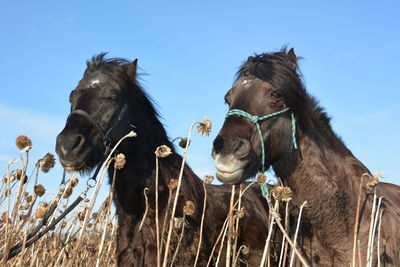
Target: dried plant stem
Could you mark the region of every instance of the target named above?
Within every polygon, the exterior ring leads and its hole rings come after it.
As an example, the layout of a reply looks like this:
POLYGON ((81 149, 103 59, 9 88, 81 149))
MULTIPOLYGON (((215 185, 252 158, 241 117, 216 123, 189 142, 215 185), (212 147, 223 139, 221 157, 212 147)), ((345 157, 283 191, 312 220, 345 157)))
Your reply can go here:
MULTIPOLYGON (((239 226, 240 216, 236 216, 235 221, 235 230, 236 236, 235 234, 234 241, 232 247, 232 266, 234 267, 235 265, 236 260, 237 260, 235 256, 236 254, 237 243, 239 232, 239 226)), ((240 212, 241 210, 241 194, 244 184, 240 184, 239 189, 238 204, 237 211, 240 212)))
POLYGON ((230 199, 229 218, 228 230, 227 243, 226 264, 226 267, 229 267, 231 263, 231 257, 232 243, 231 245, 232 240, 232 236, 234 229, 233 207, 234 198, 235 194, 235 185, 232 185, 231 188, 231 197, 230 199))
POLYGON ((361 176, 361 180, 360 182, 358 198, 357 203, 356 213, 354 229, 354 235, 353 248, 352 263, 352 267, 355 267, 356 251, 357 240, 358 232, 359 217, 360 207, 361 198, 362 188, 363 181, 364 175, 369 175, 367 174, 366 173, 361 176))
POLYGON ((104 217, 105 217, 103 225, 101 228, 103 228, 103 231, 99 248, 98 255, 96 263, 96 267, 98 267, 100 264, 101 257, 105 240, 107 229, 108 222, 108 218, 110 213, 113 197, 113 194, 116 177, 116 170, 114 167, 112 186, 111 184, 109 195, 107 201, 108 199, 107 210, 106 208, 105 213, 104 217))
MULTIPOLYGON (((307 201, 305 201, 300 207, 299 216, 298 214, 298 219, 296 227, 294 240, 293 242, 293 246, 296 247, 297 238, 300 225, 301 221, 302 212, 304 207, 307 203, 307 201)), ((294 250, 293 250, 291 255, 290 266, 291 267, 293 266, 294 262, 294 250)))
POLYGON ((218 266, 220 257, 221 255, 222 249, 224 245, 224 240, 226 235, 227 237, 227 232, 228 228, 229 228, 227 223, 225 223, 224 226, 225 229, 224 230, 221 242, 219 251, 217 257, 216 261, 215 266, 218 266))
POLYGON ((371 234, 371 238, 370 244, 367 245, 370 247, 369 265, 366 266, 368 267, 372 267, 373 250, 374 246, 374 242, 375 238, 374 238, 376 230, 380 208, 381 202, 383 197, 380 197, 378 201, 377 207, 374 220, 373 229, 371 234))
POLYGON ((114 236, 115 230, 117 227, 117 223, 115 215, 114 216, 112 220, 113 222, 113 227, 111 233, 110 240, 110 244, 107 250, 105 257, 105 259, 107 259, 106 265, 107 267, 110 263, 111 257, 109 257, 111 250, 114 236))
POLYGON ((170 267, 173 267, 173 264, 177 256, 180 246, 182 240, 184 235, 184 231, 186 223, 186 216, 184 212, 182 219, 183 223, 182 224, 182 229, 179 237, 177 246, 174 252, 171 262, 170 267))
POLYGON ((381 234, 381 227, 382 219, 383 209, 380 213, 379 218, 378 232, 377 247, 377 259, 378 263, 377 267, 380 267, 381 266, 380 257, 381 253, 380 255, 380 250, 381 234))
POLYGON ((376 204, 376 196, 377 198, 376 191, 376 187, 374 187, 374 192, 372 204, 372 208, 370 218, 370 226, 368 238, 367 256, 367 267, 370 265, 371 247, 371 240, 373 237, 372 231, 373 229, 374 219, 376 204))
MULTIPOLYGON (((265 244, 263 253, 261 262, 260 263, 260 267, 264 267, 266 262, 267 254, 269 254, 269 248, 270 240, 272 235, 275 218, 276 217, 271 216, 270 225, 270 226, 265 244)), ((275 210, 277 210, 279 205, 279 201, 277 200, 275 203, 274 211, 275 210)))
POLYGON ((204 197, 203 200, 203 208, 201 220, 199 238, 199 242, 197 250, 195 259, 194 264, 193 266, 196 267, 198 259, 200 252, 202 242, 203 230, 204 220, 206 208, 207 198, 206 184, 203 182, 204 197))
POLYGON ((169 189, 169 192, 167 204, 165 213, 162 227, 161 232, 161 236, 160 241, 161 239, 160 249, 161 253, 163 250, 164 240, 164 236, 168 219, 170 206, 171 204, 173 194, 173 190, 169 189))
MULTIPOLYGON (((283 266, 285 266, 286 260, 287 248, 287 246, 288 248, 285 235, 282 240, 282 244, 281 249, 280 258, 279 262, 278 267, 283 266)), ((289 232, 289 212, 288 208, 289 206, 289 202, 290 201, 286 202, 285 211, 285 228, 286 232, 289 232)))
POLYGON ((157 154, 156 157, 156 167, 155 186, 155 219, 156 235, 157 255, 157 267, 160 267, 160 242, 159 223, 159 219, 158 200, 158 192, 159 172, 159 160, 157 154))
POLYGON ((139 226, 138 230, 141 231, 142 227, 147 216, 148 210, 148 198, 146 193, 149 189, 148 188, 144 188, 143 192, 145 200, 145 211, 143 217, 139 226))
POLYGON ((246 247, 247 246, 244 245, 240 246, 237 252, 233 262, 232 267, 235 267, 237 263, 242 249, 246 247))
POLYGON ((178 183, 174 200, 172 208, 171 216, 169 224, 169 228, 165 248, 163 263, 162 267, 166 267, 168 262, 168 252, 170 247, 170 243, 173 225, 173 220, 175 215, 177 203, 178 201, 180 189, 182 181, 182 178, 186 160, 189 145, 191 138, 193 126, 199 122, 195 122, 190 126, 188 136, 188 140, 185 148, 180 171, 178 179, 178 183))

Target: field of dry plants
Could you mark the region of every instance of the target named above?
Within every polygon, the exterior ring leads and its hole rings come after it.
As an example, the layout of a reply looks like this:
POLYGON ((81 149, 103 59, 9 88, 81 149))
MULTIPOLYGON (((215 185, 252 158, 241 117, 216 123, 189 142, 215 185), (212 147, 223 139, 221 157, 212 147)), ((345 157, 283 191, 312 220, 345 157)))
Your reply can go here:
MULTIPOLYGON (((108 167, 112 163, 116 168, 123 168, 125 161, 124 155, 120 154, 113 158, 109 157, 99 172, 96 185, 86 186, 87 178, 78 179, 77 174, 69 174, 65 183, 60 186, 58 192, 49 192, 41 182, 41 174, 49 172, 54 166, 56 161, 55 156, 49 153, 42 158, 36 161, 29 158, 29 151, 33 149, 31 140, 25 136, 18 136, 15 143, 19 151, 19 159, 9 162, 8 168, 1 178, 0 191, 0 253, 1 265, 16 266, 116 266, 115 245, 117 228, 116 217, 112 209, 112 194, 101 200, 97 198, 99 188, 102 184, 108 167), (54 226, 52 224, 63 211, 78 197, 84 198, 71 213, 54 226), (78 183, 84 183, 83 190, 77 189, 78 183), (96 199, 100 208, 94 210, 96 199), (36 241, 38 234, 41 238, 36 241)), ((279 266, 292 266, 294 261, 307 265, 303 258, 295 247, 303 208, 306 202, 301 206, 296 225, 292 226, 292 237, 288 235, 288 211, 292 195, 290 188, 276 185, 271 191, 272 200, 268 200, 271 211, 269 216, 270 228, 265 240, 265 246, 260 266, 271 266, 270 243, 273 228, 278 229, 283 233, 284 239, 281 245, 280 253, 275 260, 279 262, 279 266), (287 211, 279 215, 277 210, 287 211)), ((232 186, 232 194, 229 213, 221 230, 210 257, 209 265, 213 256, 217 266, 222 254, 228 260, 225 266, 236 266, 242 262, 242 255, 249 253, 246 246, 237 247, 237 236, 240 219, 247 214, 241 203, 241 197, 252 184, 266 185, 266 176, 260 175, 248 185, 232 186), (237 190, 239 198, 235 199, 237 190)), ((170 220, 168 229, 168 221, 158 223, 164 227, 157 229, 157 234, 166 237, 167 242, 163 237, 159 238, 161 244, 157 244, 160 265, 164 266, 162 255, 171 255, 170 249, 176 253, 179 249, 179 243, 185 233, 185 215, 180 222, 170 220), (170 238, 176 240, 171 243, 170 238)), ((369 251, 368 256, 373 257, 375 235, 379 235, 381 214, 374 210, 371 216, 371 225, 369 251)), ((156 163, 159 157, 167 157, 170 152, 169 147, 161 146, 155 152, 156 163)), ((185 149, 184 162, 186 158, 186 154, 194 123, 190 129, 188 138, 176 138, 185 149)), ((179 192, 182 176, 167 185, 171 191, 179 192)), ((196 208, 196 204, 188 201, 182 213, 189 216, 196 208)), ((207 121, 197 122, 199 134, 204 134, 207 121)), ((213 181, 213 176, 206 176, 203 181, 203 188, 207 193, 207 185, 213 181)), ((195 266, 202 240, 202 225, 201 226, 195 266)), ((374 177, 370 182, 371 188, 379 181, 374 177)), ((203 223, 205 213, 203 208, 201 224, 203 223)), ((374 198, 379 207, 381 199, 374 198)), ((123 138, 135 136, 132 132, 123 138)), ((173 263, 175 254, 168 260, 173 263)), ((174 213, 176 203, 172 207, 174 213)), ((173 196, 169 201, 174 201, 173 196)))

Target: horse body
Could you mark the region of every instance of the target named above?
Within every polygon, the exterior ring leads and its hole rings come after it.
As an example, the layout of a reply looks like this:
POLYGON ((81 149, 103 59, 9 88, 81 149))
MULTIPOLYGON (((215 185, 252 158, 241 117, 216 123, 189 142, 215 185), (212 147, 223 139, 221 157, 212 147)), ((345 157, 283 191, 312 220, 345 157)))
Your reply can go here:
MULTIPOLYGON (((265 166, 272 167, 277 177, 281 179, 284 185, 292 188, 294 208, 291 212, 293 225, 297 216, 300 205, 307 201, 302 219, 302 226, 299 236, 299 247, 312 266, 347 266, 352 262, 353 252, 354 228, 359 198, 359 190, 361 182, 360 207, 358 222, 357 262, 361 259, 365 265, 374 189, 378 198, 384 196, 380 209, 383 213, 381 222, 379 248, 381 266, 400 266, 400 235, 399 231, 400 223, 400 187, 384 183, 378 184, 375 189, 367 188, 366 184, 371 176, 368 170, 349 150, 331 128, 329 118, 316 100, 306 92, 297 69, 297 59, 292 49, 287 53, 284 48, 281 52, 257 55, 248 59, 242 66, 238 72, 235 85, 228 92, 225 97, 230 109, 243 111, 250 115, 228 115, 218 136, 214 142, 213 153, 216 163, 218 179, 228 183, 240 182, 254 175, 265 166), (262 121, 258 119, 270 114, 274 114, 281 110, 288 111, 262 121), (257 122, 260 126, 261 135, 255 128, 257 122), (265 160, 260 162, 261 154, 265 153, 265 160), (265 145, 265 152, 261 148, 261 140, 265 145)), ((376 237, 373 251, 372 266, 377 265, 377 249, 378 241, 376 237)))
MULTIPOLYGON (((83 78, 70 97, 72 112, 63 130, 58 136, 56 149, 62 164, 67 170, 86 172, 98 164, 106 148, 104 137, 109 135, 112 146, 134 126, 137 137, 124 140, 118 148, 118 153, 123 153, 126 157, 125 168, 115 171, 111 163, 109 170, 110 184, 115 178, 114 193, 114 201, 118 218, 117 247, 117 258, 119 266, 157 266, 157 249, 155 219, 155 187, 156 167, 155 150, 161 145, 166 145, 172 149, 172 154, 164 158, 159 158, 158 202, 159 208, 159 228, 161 233, 165 216, 169 217, 167 204, 170 192, 168 185, 172 179, 178 179, 182 161, 182 157, 176 154, 153 105, 146 93, 141 89, 136 80, 136 60, 132 63, 122 59, 105 59, 103 53, 89 61, 83 78), (148 188, 147 195, 148 199, 147 214, 144 193, 145 188, 148 188), (117 127, 113 126, 117 117, 122 117, 117 127), (127 112, 122 114, 120 106, 127 106, 127 112), (104 134, 110 128, 116 128, 115 132, 104 134), (138 228, 144 218, 142 229, 138 228), (78 114, 88 114, 83 116, 78 114)), ((196 207, 194 214, 186 216, 186 228, 173 266, 193 266, 199 240, 200 225, 204 199, 203 182, 185 164, 176 212, 174 220, 180 220, 183 216, 182 210, 186 201, 192 201, 196 207)), ((268 227, 268 208, 257 185, 252 185, 242 198, 242 205, 245 209, 246 216, 240 220, 238 247, 245 245, 249 247, 249 254, 239 257, 245 262, 260 262, 268 227)), ((198 266, 206 266, 209 257, 229 211, 231 188, 225 185, 206 185, 207 199, 202 242, 198 266)), ((180 232, 174 228, 168 266, 176 247, 180 232)), ((213 265, 219 248, 219 244, 210 264, 213 265)), ((224 262, 226 253, 222 252, 220 263, 224 262)))

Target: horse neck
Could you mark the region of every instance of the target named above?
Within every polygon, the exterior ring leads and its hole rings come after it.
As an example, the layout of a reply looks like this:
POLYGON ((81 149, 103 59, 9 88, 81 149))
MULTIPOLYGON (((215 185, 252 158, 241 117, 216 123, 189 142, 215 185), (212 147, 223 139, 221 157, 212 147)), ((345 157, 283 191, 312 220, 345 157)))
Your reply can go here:
MULTIPOLYGON (((158 146, 165 145, 171 148, 172 154, 164 158, 158 158, 158 188, 159 210, 165 210, 169 193, 168 184, 171 179, 178 179, 182 162, 182 157, 174 152, 172 143, 169 141, 164 128, 159 120, 154 116, 149 123, 142 125, 137 125, 137 137, 133 140, 126 141, 121 147, 120 152, 126 155, 126 163, 124 168, 116 172, 114 193, 117 198, 116 203, 117 211, 123 212, 134 217, 136 221, 141 219, 145 210, 146 205, 144 195, 144 189, 148 188, 147 194, 149 201, 149 215, 154 211, 155 184, 156 174, 156 157, 154 153, 158 146)), ((187 165, 185 164, 183 175, 185 181, 182 185, 180 195, 197 195, 201 188, 200 181, 187 165)), ((113 173, 112 167, 109 171, 110 178, 113 173)))
POLYGON ((317 232, 323 229, 319 234, 328 243, 333 243, 338 240, 329 240, 332 238, 347 238, 347 234, 352 232, 356 209, 356 204, 360 182, 363 173, 368 172, 367 168, 359 161, 358 161, 339 139, 335 140, 327 140, 326 138, 332 138, 335 134, 329 136, 316 130, 311 127, 306 134, 299 128, 298 136, 299 150, 292 150, 273 163, 273 167, 278 177, 280 177, 285 185, 291 188, 294 194, 293 202, 296 206, 300 206, 304 201, 307 201, 304 217, 314 229, 317 232))

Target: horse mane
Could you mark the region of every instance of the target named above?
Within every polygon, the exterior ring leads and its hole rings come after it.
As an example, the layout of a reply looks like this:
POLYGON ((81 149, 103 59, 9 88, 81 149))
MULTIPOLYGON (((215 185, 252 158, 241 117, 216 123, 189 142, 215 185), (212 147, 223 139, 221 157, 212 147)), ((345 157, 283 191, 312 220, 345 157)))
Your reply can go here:
POLYGON ((320 106, 319 101, 308 93, 305 88, 303 81, 303 77, 298 66, 297 61, 302 58, 297 57, 296 62, 292 62, 287 53, 287 47, 283 47, 280 51, 269 53, 254 54, 254 56, 250 56, 239 68, 235 76, 235 84, 240 77, 249 75, 249 74, 269 83, 280 92, 285 103, 297 117, 299 126, 305 134, 318 141, 321 144, 325 138, 327 145, 333 148, 343 147, 349 152, 345 146, 340 136, 335 133, 331 126, 331 117, 329 117, 324 108, 320 106), (322 134, 316 136, 314 129, 318 129, 322 134))

